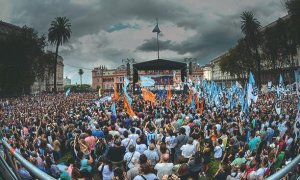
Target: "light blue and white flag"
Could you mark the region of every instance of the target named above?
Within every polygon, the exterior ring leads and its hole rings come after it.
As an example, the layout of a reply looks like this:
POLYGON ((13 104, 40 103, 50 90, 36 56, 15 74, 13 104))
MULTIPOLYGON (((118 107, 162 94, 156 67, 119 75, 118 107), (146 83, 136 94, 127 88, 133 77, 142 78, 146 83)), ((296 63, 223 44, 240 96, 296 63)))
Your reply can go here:
POLYGON ((131 105, 132 101, 132 99, 129 95, 127 91, 127 87, 125 86, 123 86, 123 91, 127 99, 129 104, 131 105))
POLYGON ((272 90, 272 81, 268 81, 267 88, 268 88, 268 92, 271 92, 272 90))
POLYGON ((127 87, 128 86, 130 82, 128 78, 126 77, 124 77, 124 86, 127 87))
POLYGON ((281 103, 280 99, 277 99, 275 103, 275 110, 278 115, 282 114, 281 113, 281 103))
POLYGON ((115 103, 116 102, 112 103, 111 107, 111 111, 114 116, 116 116, 116 107, 115 103))
POLYGON ((151 87, 155 85, 155 81, 150 77, 142 76, 140 76, 140 79, 141 87, 151 87))
POLYGON ((71 88, 69 88, 70 89, 67 89, 66 94, 67 98, 69 96, 71 92, 71 88))
POLYGON ((279 79, 279 83, 277 87, 277 95, 280 96, 280 94, 285 94, 285 91, 283 79, 282 75, 280 75, 279 79))
POLYGON ((249 77, 249 81, 247 89, 247 96, 248 106, 250 106, 252 102, 252 99, 256 104, 258 97, 258 90, 256 85, 255 84, 254 76, 253 76, 252 72, 250 72, 249 77))

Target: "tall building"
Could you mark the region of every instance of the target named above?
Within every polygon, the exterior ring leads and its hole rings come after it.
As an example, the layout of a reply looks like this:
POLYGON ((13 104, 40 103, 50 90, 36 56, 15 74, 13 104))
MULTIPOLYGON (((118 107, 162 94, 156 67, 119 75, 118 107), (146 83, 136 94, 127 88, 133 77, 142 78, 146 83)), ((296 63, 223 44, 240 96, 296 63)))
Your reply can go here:
MULTIPOLYGON (((37 79, 31 87, 31 92, 34 94, 46 91, 47 92, 52 92, 54 88, 54 73, 52 73, 47 68, 45 72, 44 78, 43 80, 37 79)), ((59 55, 58 54, 57 65, 57 69, 56 76, 57 82, 56 80, 57 85, 56 87, 58 92, 63 91, 64 91, 64 77, 63 79, 64 69, 63 58, 59 55)), ((48 53, 50 53, 49 51, 48 53)), ((51 71, 53 72, 53 70, 51 71)))
MULTIPOLYGON (((96 89, 100 88, 105 91, 113 91, 113 87, 116 87, 119 91, 122 87, 124 82, 124 77, 127 76, 127 68, 125 65, 121 65, 115 69, 108 69, 104 66, 97 67, 93 69, 92 74, 92 89, 96 89)), ((181 81, 181 74, 180 70, 141 70, 143 71, 139 71, 139 76, 163 77, 172 77, 173 85, 173 86, 177 86, 181 81)), ((192 70, 192 74, 188 74, 188 78, 194 81, 198 78, 202 78, 203 76, 203 71, 201 67, 196 64, 193 63, 192 70)), ((164 88, 165 86, 168 82, 164 82, 164 84, 156 85, 157 88, 164 88)), ((128 78, 131 79, 131 77, 128 78)))

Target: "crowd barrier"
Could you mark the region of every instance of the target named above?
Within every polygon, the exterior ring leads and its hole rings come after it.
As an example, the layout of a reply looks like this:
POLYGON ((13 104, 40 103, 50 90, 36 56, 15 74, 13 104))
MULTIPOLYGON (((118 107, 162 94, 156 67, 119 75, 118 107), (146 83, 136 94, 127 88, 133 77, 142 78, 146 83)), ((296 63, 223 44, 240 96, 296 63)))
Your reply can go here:
POLYGON ((14 174, 16 178, 21 180, 21 179, 17 172, 17 168, 15 163, 13 162, 17 161, 28 171, 29 171, 32 176, 40 180, 55 180, 55 178, 54 178, 46 173, 45 173, 32 164, 24 158, 18 153, 14 151, 12 147, 5 141, 0 138, 0 143, 2 144, 5 156, 5 159, 8 164, 14 173, 14 174))
MULTIPOLYGON (((300 162, 300 153, 297 157, 292 160, 292 161, 282 168, 277 172, 270 176, 265 179, 267 180, 278 180, 284 177, 290 172, 291 172, 297 167, 300 162)), ((296 178, 299 179, 299 178, 300 177, 296 178)))

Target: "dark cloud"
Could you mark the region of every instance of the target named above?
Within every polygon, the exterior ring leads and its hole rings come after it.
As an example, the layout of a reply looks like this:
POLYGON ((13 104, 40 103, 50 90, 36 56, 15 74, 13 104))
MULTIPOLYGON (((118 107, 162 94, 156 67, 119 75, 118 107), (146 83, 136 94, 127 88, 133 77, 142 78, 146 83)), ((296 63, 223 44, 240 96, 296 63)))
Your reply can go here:
MULTIPOLYGON (((157 51, 157 39, 155 38, 151 38, 153 39, 147 39, 143 41, 145 42, 141 45, 137 47, 137 50, 148 52, 155 51, 157 51)), ((159 49, 162 50, 170 50, 170 49, 173 45, 172 41, 171 40, 167 40, 165 41, 159 40, 159 49)))
POLYGON ((115 24, 109 27, 106 31, 112 33, 110 32, 118 31, 126 29, 139 29, 140 27, 139 25, 135 24, 136 25, 131 25, 128 23, 126 24, 122 23, 118 23, 116 24, 115 24))
POLYGON ((246 10, 253 10, 263 26, 270 23, 282 16, 286 13, 282 1, 274 0, 253 0, 249 1, 231 0, 224 2, 217 0, 205 0, 207 1, 188 0, 184 1, 180 0, 107 0, 9 0, 11 1, 0 0, 5 15, 0 12, 1 18, 11 23, 22 26, 27 25, 35 28, 41 34, 47 34, 51 22, 55 17, 62 16, 67 16, 70 20, 72 24, 72 34, 70 42, 59 48, 60 52, 64 57, 66 64, 73 64, 78 66, 91 67, 105 63, 111 67, 115 67, 121 64, 121 58, 132 57, 138 59, 147 59, 149 54, 156 51, 156 38, 148 38, 144 40, 140 37, 148 35, 140 33, 139 38, 132 34, 130 37, 125 34, 119 34, 123 32, 136 31, 144 32, 147 27, 153 28, 155 24, 155 18, 159 19, 161 30, 166 33, 161 27, 167 28, 171 26, 180 29, 193 33, 185 37, 181 35, 180 40, 166 39, 167 33, 160 41, 160 50, 164 51, 165 58, 180 59, 186 56, 193 56, 202 64, 206 63, 235 45, 236 41, 242 37, 240 29, 240 14, 246 10), (123 46, 118 45, 118 42, 130 42, 129 44, 123 43, 123 46), (168 54, 171 50, 172 54, 168 54))

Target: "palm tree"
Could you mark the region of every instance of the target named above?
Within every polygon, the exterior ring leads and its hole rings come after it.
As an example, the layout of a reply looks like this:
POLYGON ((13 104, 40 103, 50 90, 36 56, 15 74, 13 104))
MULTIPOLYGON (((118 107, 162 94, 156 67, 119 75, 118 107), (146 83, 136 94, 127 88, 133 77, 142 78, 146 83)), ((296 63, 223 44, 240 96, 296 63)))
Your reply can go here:
POLYGON ((57 91, 56 86, 56 80, 57 64, 58 50, 59 46, 66 42, 70 39, 71 33, 71 23, 70 23, 68 18, 64 17, 56 17, 54 21, 51 22, 51 25, 49 29, 48 30, 48 39, 51 44, 55 44, 56 46, 54 72, 54 92, 56 92, 57 91))
POLYGON ((84 73, 85 72, 81 69, 79 69, 78 73, 80 76, 80 84, 82 88, 82 76, 84 73))
POLYGON ((245 39, 247 43, 250 50, 255 52, 257 68, 257 82, 259 88, 261 83, 260 79, 261 65, 261 61, 258 50, 260 39, 259 29, 261 26, 259 21, 254 17, 254 13, 250 11, 246 11, 241 14, 241 19, 242 19, 241 23, 242 23, 241 29, 245 36, 245 39))

